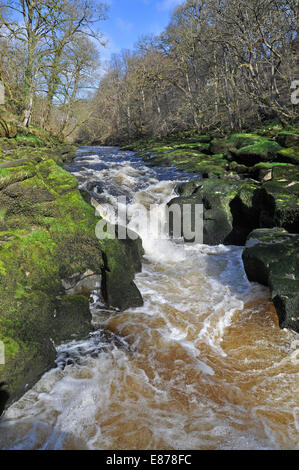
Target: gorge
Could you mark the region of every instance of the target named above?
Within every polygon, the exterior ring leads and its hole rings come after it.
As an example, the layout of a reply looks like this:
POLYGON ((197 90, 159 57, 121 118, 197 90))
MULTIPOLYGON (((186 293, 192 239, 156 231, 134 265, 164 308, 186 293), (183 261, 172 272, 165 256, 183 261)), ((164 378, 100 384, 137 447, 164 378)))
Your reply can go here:
POLYGON ((79 149, 73 162, 67 163, 67 168, 78 181, 84 198, 91 201, 109 219, 109 209, 121 195, 127 197, 129 218, 128 228, 139 233, 144 250, 141 273, 135 275, 135 283, 144 301, 117 312, 94 290, 90 307, 94 331, 83 333, 79 339, 57 345, 56 367, 48 371, 23 397, 8 408, 0 423, 0 449, 292 449, 296 447, 298 435, 298 400, 296 393, 298 374, 298 334, 293 331, 279 328, 278 319, 268 288, 249 282, 245 273, 242 258, 244 247, 233 245, 190 245, 167 238, 160 241, 142 230, 143 224, 139 217, 141 207, 157 204, 156 218, 162 223, 168 203, 192 183, 193 191, 197 184, 198 174, 179 171, 173 166, 148 166, 132 152, 111 147, 85 147, 79 149))

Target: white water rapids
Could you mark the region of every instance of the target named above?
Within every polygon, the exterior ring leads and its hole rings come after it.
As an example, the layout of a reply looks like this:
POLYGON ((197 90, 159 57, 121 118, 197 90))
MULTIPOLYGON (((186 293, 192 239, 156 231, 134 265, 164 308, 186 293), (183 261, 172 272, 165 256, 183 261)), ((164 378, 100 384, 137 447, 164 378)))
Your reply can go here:
MULTIPOLYGON (((173 449, 177 450, 200 449, 299 449, 299 409, 298 390, 299 368, 299 334, 279 329, 276 314, 267 289, 247 281, 241 259, 242 247, 232 247, 177 244, 170 240, 158 241, 144 233, 138 217, 140 205, 165 204, 172 198, 177 181, 188 180, 190 176, 165 168, 148 168, 129 152, 120 152, 116 148, 81 148, 75 162, 69 168, 78 178, 83 188, 90 181, 98 181, 98 193, 95 197, 104 212, 106 202, 114 203, 117 196, 125 195, 129 202, 130 228, 138 231, 143 240, 145 254, 142 273, 136 276, 136 283, 144 299, 144 306, 118 314, 105 311, 97 298, 91 308, 97 329, 87 340, 58 347, 57 368, 50 371, 24 396, 7 410, 0 424, 0 449, 173 449)), ((163 219, 163 209, 160 205, 155 216, 163 219)))

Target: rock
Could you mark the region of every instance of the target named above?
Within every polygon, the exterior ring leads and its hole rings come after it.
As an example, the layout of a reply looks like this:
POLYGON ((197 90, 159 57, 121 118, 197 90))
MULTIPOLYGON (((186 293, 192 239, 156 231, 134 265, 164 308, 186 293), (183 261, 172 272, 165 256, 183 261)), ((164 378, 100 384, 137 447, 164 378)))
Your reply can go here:
MULTIPOLYGON (((298 169, 294 165, 272 164, 263 163, 255 166, 255 173, 264 170, 266 171, 261 185, 252 180, 207 179, 200 182, 184 183, 176 188, 183 196, 174 199, 168 204, 169 208, 174 204, 178 204, 182 208, 184 204, 204 204, 204 243, 213 245, 218 243, 244 245, 247 237, 252 230, 259 228, 266 228, 281 227, 292 233, 299 233, 299 178, 298 169)), ((174 229, 170 223, 170 235, 174 229)), ((194 222, 191 228, 194 229, 194 222)))
POLYGON ((81 194, 85 202, 86 202, 91 205, 92 203, 92 197, 90 193, 86 190, 82 188, 78 189, 80 190, 80 194, 81 194))
POLYGON ((291 164, 276 162, 271 162, 267 163, 263 162, 257 164, 253 167, 249 169, 250 176, 254 179, 261 182, 265 182, 269 181, 273 179, 278 179, 287 176, 289 180, 292 176, 294 181, 298 176, 298 171, 296 166, 291 164))
POLYGON ((253 145, 266 140, 268 140, 256 134, 248 133, 235 133, 237 134, 233 134, 229 137, 228 142, 231 144, 233 144, 234 148, 239 149, 253 145))
POLYGON ((193 139, 201 143, 209 144, 212 140, 212 137, 209 135, 201 135, 197 136, 193 139))
POLYGON ((101 183, 97 181, 89 181, 86 186, 86 190, 90 192, 95 192, 99 194, 103 193, 103 188, 102 183, 101 183))
POLYGON ((217 155, 209 156, 209 158, 206 157, 196 164, 196 172, 200 174, 202 178, 206 179, 207 178, 223 178, 226 176, 226 172, 229 168, 229 164, 222 153, 217 155))
MULTIPOLYGON (((225 244, 233 244, 240 245, 245 244, 246 238, 253 228, 257 228, 259 219, 258 212, 253 206, 255 202, 253 197, 257 187, 254 183, 232 180, 208 179, 201 182, 201 184, 195 192, 189 196, 180 197, 174 199, 168 203, 169 209, 177 203, 181 209, 181 213, 183 213, 183 205, 190 204, 192 208, 197 204, 202 204, 204 209, 203 216, 203 242, 210 245, 225 244)), ((180 192, 188 194, 188 189, 193 187, 184 183, 180 187, 180 192)), ((170 235, 173 236, 173 221, 170 217, 170 235)), ((193 209, 192 231, 195 231, 194 209, 193 209)))
POLYGON ((249 176, 250 175, 248 167, 244 165, 239 164, 235 162, 231 162, 229 165, 229 169, 233 171, 235 173, 242 176, 243 177, 249 176))
POLYGON ((299 333, 299 235, 291 234, 282 229, 275 228, 273 229, 261 229, 253 231, 248 238, 247 244, 243 254, 243 261, 246 273, 249 281, 259 283, 269 287, 271 292, 271 296, 277 311, 281 328, 289 328, 299 333))
MULTIPOLYGON (((123 311, 129 308, 139 307, 143 305, 143 300, 139 291, 134 282, 135 273, 141 272, 142 268, 142 261, 143 251, 141 239, 135 235, 134 239, 128 238, 124 240, 117 239, 119 238, 103 240, 100 242, 104 255, 105 266, 103 272, 103 295, 105 300, 108 305, 120 311, 123 311)), ((116 228, 116 236, 118 233, 117 226, 116 228)))
POLYGON ((299 147, 299 134, 294 133, 289 131, 283 131, 285 132, 281 132, 278 134, 276 139, 279 144, 283 147, 295 147, 295 146, 299 147))
POLYGON ((210 146, 210 150, 212 154, 225 154, 231 151, 232 150, 236 150, 235 144, 233 142, 229 142, 229 141, 225 139, 221 139, 219 140, 215 139, 211 142, 210 146))
POLYGON ((205 143, 197 141, 192 143, 184 142, 179 144, 175 144, 174 146, 175 150, 174 151, 180 150, 187 151, 197 151, 201 153, 201 154, 205 154, 209 155, 210 153, 210 147, 209 143, 205 143))
POLYGON ((241 174, 247 172, 243 167, 249 168, 261 162, 272 162, 283 148, 275 141, 255 134, 247 134, 243 133, 241 134, 233 134, 228 139, 216 140, 212 141, 211 146, 211 152, 215 154, 220 153, 226 154, 226 158, 230 161, 234 161, 234 165, 238 164, 234 169, 241 174))
POLYGON ((58 345, 66 341, 75 340, 79 340, 88 336, 88 335, 92 329, 91 326, 92 317, 89 308, 89 300, 85 297, 77 295, 65 296, 57 300, 55 307, 53 324, 52 337, 56 345, 58 345))
POLYGON ((9 396, 8 392, 6 391, 4 387, 5 387, 5 383, 0 383, 0 418, 3 413, 5 408, 6 403, 8 402, 9 396))
POLYGON ((261 137, 256 143, 245 146, 243 146, 234 153, 233 154, 234 160, 238 163, 246 166, 251 167, 261 162, 270 162, 274 160, 279 152, 282 148, 275 141, 271 141, 267 139, 261 137))
POLYGON ((299 182, 294 181, 290 182, 289 180, 284 178, 277 180, 273 180, 265 183, 260 190, 261 211, 260 228, 281 227, 292 233, 299 233, 299 201, 298 197, 299 191, 299 182), (265 222, 265 216, 268 222, 265 222))
POLYGON ((291 148, 281 149, 277 154, 277 161, 284 163, 292 163, 290 164, 298 165, 299 163, 299 152, 298 147, 296 148, 291 148))
POLYGON ((97 194, 101 194, 103 193, 103 189, 102 184, 97 181, 89 181, 85 187, 86 188, 80 188, 80 192, 85 201, 89 204, 93 203, 92 202, 92 199, 96 197, 97 194))
POLYGON ((225 242, 234 245, 244 245, 248 236, 252 231, 260 226, 260 215, 262 208, 262 201, 259 189, 255 182, 249 180, 241 183, 236 197, 231 201, 230 206, 233 222, 233 229, 229 236, 225 242))
POLYGON ((65 290, 66 295, 75 296, 86 296, 88 299, 94 291, 101 291, 101 285, 102 279, 101 275, 97 274, 90 270, 86 270, 83 274, 77 273, 71 276, 70 278, 62 280, 62 284, 65 290))
POLYGON ((255 165, 253 166, 255 167, 250 168, 250 177, 254 179, 261 182, 265 182, 271 180, 273 177, 273 168, 271 163, 259 163, 255 165))

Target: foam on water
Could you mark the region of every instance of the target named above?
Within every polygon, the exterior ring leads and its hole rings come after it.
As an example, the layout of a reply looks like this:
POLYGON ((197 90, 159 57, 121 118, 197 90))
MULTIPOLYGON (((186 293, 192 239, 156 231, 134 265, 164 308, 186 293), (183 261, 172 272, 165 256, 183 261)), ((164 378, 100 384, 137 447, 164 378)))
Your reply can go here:
POLYGON ((261 286, 249 283, 243 269, 240 247, 189 245, 174 242, 168 239, 158 240, 153 236, 158 222, 163 222, 166 204, 172 198, 176 179, 190 179, 189 175, 180 178, 176 169, 149 169, 128 152, 120 152, 113 148, 83 148, 69 169, 78 176, 82 189, 93 180, 101 185, 91 193, 98 211, 114 222, 111 208, 119 195, 125 195, 129 202, 129 228, 138 232, 142 238, 145 251, 143 270, 135 279, 144 299, 144 306, 118 314, 107 312, 101 300, 95 296, 91 309, 96 330, 87 340, 62 345, 57 350, 57 368, 50 371, 20 400, 8 409, 0 425, 0 449, 298 449, 299 407, 297 388, 299 375, 298 334, 279 329, 273 305, 269 300, 269 291, 261 286), (156 203, 151 237, 140 214, 141 206, 149 207, 156 203))

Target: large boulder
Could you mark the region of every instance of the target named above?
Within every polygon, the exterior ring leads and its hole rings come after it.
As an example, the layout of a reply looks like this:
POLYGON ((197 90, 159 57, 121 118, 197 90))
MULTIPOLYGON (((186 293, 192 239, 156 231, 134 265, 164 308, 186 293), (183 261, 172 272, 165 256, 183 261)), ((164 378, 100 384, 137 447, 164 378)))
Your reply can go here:
POLYGON ((274 161, 278 153, 282 148, 277 142, 261 137, 254 142, 241 147, 233 154, 234 160, 238 163, 247 167, 251 167, 261 162, 269 162, 274 161))
POLYGON ((283 174, 280 178, 269 181, 264 184, 260 190, 260 199, 262 202, 260 222, 260 228, 275 227, 275 226, 283 228, 292 233, 299 233, 299 181, 293 178, 294 174, 287 175, 287 172, 284 177, 283 174))
POLYGON ((236 149, 234 142, 231 142, 226 139, 215 139, 211 142, 210 147, 210 152, 213 154, 227 154, 231 151, 235 151, 236 149))
POLYGON ((299 332, 299 235, 295 234, 289 234, 284 229, 275 228, 273 229, 261 229, 253 231, 248 238, 247 244, 243 254, 243 262, 248 279, 252 282, 257 282, 270 288, 272 299, 276 308, 279 319, 280 327, 287 328, 299 332))
POLYGON ((188 197, 193 195, 196 191, 199 188, 203 185, 203 181, 204 180, 200 179, 199 180, 195 180, 188 182, 180 183, 176 186, 175 191, 176 192, 178 196, 184 197, 188 197))
MULTIPOLYGON (((207 179, 201 182, 191 184, 187 183, 180 184, 177 188, 177 192, 184 195, 174 199, 167 204, 170 210, 175 204, 180 207, 182 215, 184 205, 189 204, 192 209, 192 219, 191 230, 195 230, 194 208, 197 203, 203 205, 203 242, 210 245, 227 244, 244 245, 249 233, 255 228, 259 227, 259 209, 256 208, 257 202, 256 192, 257 186, 251 181, 244 182, 236 180, 207 179), (193 193, 190 192, 194 189, 193 193)), ((173 220, 170 216, 170 234, 173 235, 173 220)))
POLYGON ((107 304, 111 307, 119 311, 123 311, 129 308, 139 307, 143 305, 143 300, 140 292, 134 282, 135 274, 141 272, 142 268, 142 257, 144 253, 141 240, 133 231, 128 231, 128 235, 126 239, 117 239, 119 226, 114 226, 116 238, 107 239, 100 242, 104 255, 103 286, 103 296, 107 304))
POLYGON ((299 134, 291 131, 283 131, 278 134, 276 139, 279 144, 283 147, 299 147, 299 134))

